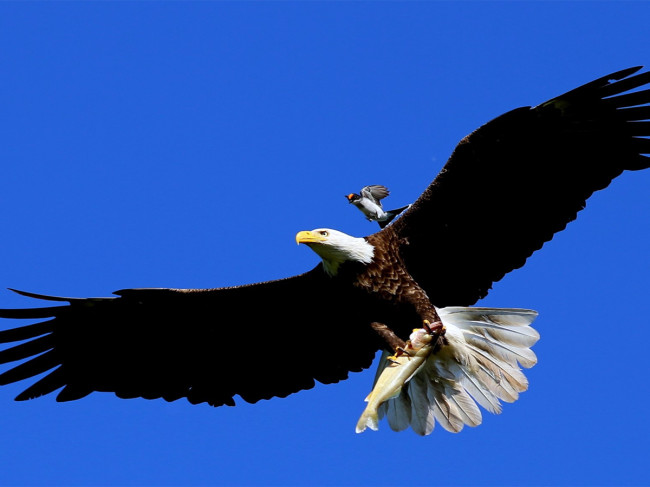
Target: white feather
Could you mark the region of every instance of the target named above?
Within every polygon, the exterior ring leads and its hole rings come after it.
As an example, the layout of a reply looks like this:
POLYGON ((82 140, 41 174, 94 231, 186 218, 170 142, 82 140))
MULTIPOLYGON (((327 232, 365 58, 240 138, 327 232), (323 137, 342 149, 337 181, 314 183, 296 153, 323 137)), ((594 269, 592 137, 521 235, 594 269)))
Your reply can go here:
POLYGON ((457 432, 461 431, 464 425, 463 419, 454 399, 453 401, 454 389, 450 382, 443 380, 437 381, 429 381, 428 396, 430 402, 433 407, 433 413, 434 417, 441 425, 446 430, 452 432, 457 432))
POLYGON ((526 368, 530 368, 536 364, 537 358, 533 351, 528 348, 522 348, 502 343, 485 337, 484 335, 465 331, 464 336, 466 343, 470 344, 484 351, 505 361, 511 366, 516 367, 517 363, 526 368))
POLYGON ((485 409, 494 414, 501 414, 502 408, 497 396, 493 392, 488 389, 487 385, 478 379, 476 372, 466 367, 461 366, 458 364, 451 364, 450 369, 456 373, 457 379, 461 386, 465 388, 475 401, 479 403, 485 409))
POLYGON ((410 426, 417 434, 428 435, 433 431, 436 421, 445 429, 451 432, 460 432, 465 425, 476 426, 482 422, 481 412, 476 403, 492 413, 499 414, 502 409, 500 401, 513 402, 528 388, 528 381, 519 367, 532 367, 538 360, 530 348, 539 340, 539 333, 530 326, 537 315, 536 311, 520 309, 471 308, 451 307, 438 310, 441 319, 446 328, 446 344, 430 355, 419 371, 404 384, 399 395, 379 405, 379 419, 385 415, 392 430, 400 431, 410 426))
POLYGON ((409 395, 411 402, 411 427, 416 433, 423 436, 431 433, 435 425, 435 421, 432 412, 427 394, 427 379, 426 374, 418 373, 409 381, 409 395))
POLYGON ((461 387, 454 388, 454 393, 448 398, 455 403, 463 423, 471 427, 478 426, 482 421, 482 416, 480 410, 474 401, 469 395, 465 389, 461 387))
POLYGON ((390 400, 383 404, 379 409, 379 415, 380 420, 385 414, 392 430, 397 431, 402 431, 408 428, 411 422, 411 413, 412 407, 409 394, 399 394, 394 400, 390 400))

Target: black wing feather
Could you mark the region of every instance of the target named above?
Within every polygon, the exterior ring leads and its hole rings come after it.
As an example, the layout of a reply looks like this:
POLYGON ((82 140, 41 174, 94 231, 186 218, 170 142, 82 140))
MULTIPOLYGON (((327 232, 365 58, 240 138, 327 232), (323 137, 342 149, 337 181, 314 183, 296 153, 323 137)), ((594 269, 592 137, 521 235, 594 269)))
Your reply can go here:
POLYGON ((604 188, 625 170, 638 170, 650 167, 650 121, 650 90, 621 94, 626 91, 647 85, 650 81, 650 72, 630 76, 641 68, 630 68, 598 79, 533 108, 525 107, 513 110, 482 126, 461 141, 440 173, 415 203, 385 231, 393 231, 409 243, 403 247, 403 255, 410 272, 427 292, 436 306, 470 305, 486 295, 492 284, 511 270, 521 267, 529 256, 575 218, 593 192, 604 188))
MULTIPOLYGON (((364 318, 363 302, 335 287, 319 266, 310 272, 291 278, 252 285, 208 290, 134 289, 118 291, 119 297, 79 299, 70 299, 68 306, 0 311, 0 317, 29 319, 48 317, 49 321, 0 332, 0 343, 31 340, 0 352, 0 364, 29 359, 0 375, 0 386, 50 372, 16 397, 21 400, 42 396, 63 387, 56 398, 60 401, 79 399, 93 391, 115 392, 118 397, 163 398, 170 401, 185 397, 192 403, 233 404, 236 394, 250 403, 314 387, 314 382, 331 383, 346 379, 350 371, 359 371, 370 366, 380 343, 364 318)), ((67 299, 22 293, 27 296, 56 301, 67 299)))

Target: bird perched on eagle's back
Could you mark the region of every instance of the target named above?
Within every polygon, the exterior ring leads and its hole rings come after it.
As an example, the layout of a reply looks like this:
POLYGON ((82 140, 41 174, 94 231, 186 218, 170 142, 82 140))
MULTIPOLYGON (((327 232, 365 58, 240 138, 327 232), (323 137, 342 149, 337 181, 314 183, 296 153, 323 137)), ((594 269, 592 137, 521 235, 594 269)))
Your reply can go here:
POLYGON ((641 68, 630 68, 605 76, 534 107, 517 108, 478 128, 459 143, 439 175, 401 216, 380 231, 361 239, 323 229, 299 233, 298 241, 311 247, 323 260, 309 272, 283 279, 234 287, 197 290, 183 289, 123 289, 106 298, 61 298, 21 292, 25 296, 50 302, 44 308, 0 309, 0 317, 43 321, 0 331, 0 343, 21 342, 0 352, 0 363, 20 362, 0 375, 0 385, 43 375, 16 397, 21 401, 58 391, 57 400, 76 400, 94 391, 112 392, 121 397, 163 398, 170 401, 185 397, 192 403, 234 404, 236 395, 249 402, 287 395, 314 386, 315 382, 334 383, 370 366, 378 349, 394 352, 427 319, 436 335, 431 348, 445 354, 451 345, 446 342, 437 308, 472 305, 485 296, 493 283, 523 264, 530 255, 574 219, 592 193, 603 188, 623 171, 650 168, 650 72, 635 74, 641 68), (283 360, 266 360, 270 352, 286 352, 283 360))
POLYGON ((393 210, 385 211, 382 206, 381 200, 389 195, 389 190, 385 186, 379 185, 371 185, 363 187, 360 191, 360 194, 352 193, 345 196, 348 202, 355 205, 366 217, 367 221, 376 221, 382 229, 391 222, 396 216, 410 206, 408 205, 393 210))

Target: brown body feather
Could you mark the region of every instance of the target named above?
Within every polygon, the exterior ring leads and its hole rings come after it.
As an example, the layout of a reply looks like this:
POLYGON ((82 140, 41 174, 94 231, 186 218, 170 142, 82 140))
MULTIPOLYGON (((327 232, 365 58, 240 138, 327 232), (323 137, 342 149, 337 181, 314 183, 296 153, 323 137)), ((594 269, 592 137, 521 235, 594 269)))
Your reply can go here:
POLYGON ((376 258, 361 271, 355 278, 353 286, 365 288, 372 295, 378 295, 381 300, 393 303, 393 306, 411 307, 418 317, 418 321, 402 319, 393 324, 393 328, 401 339, 406 339, 414 327, 419 327, 425 319, 434 326, 440 321, 435 308, 430 298, 410 273, 408 268, 403 261, 402 252, 404 241, 399 238, 393 230, 387 229, 381 233, 372 235, 365 239, 375 248, 376 258))

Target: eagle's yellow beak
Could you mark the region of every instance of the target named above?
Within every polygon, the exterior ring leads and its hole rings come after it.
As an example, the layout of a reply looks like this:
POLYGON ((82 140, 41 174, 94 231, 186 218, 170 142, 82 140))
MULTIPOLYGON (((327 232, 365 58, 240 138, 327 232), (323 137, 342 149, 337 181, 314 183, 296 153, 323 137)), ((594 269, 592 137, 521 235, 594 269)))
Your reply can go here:
POLYGON ((320 243, 326 240, 325 236, 311 231, 301 231, 296 234, 296 240, 297 244, 306 243, 304 244, 313 243, 320 243))

